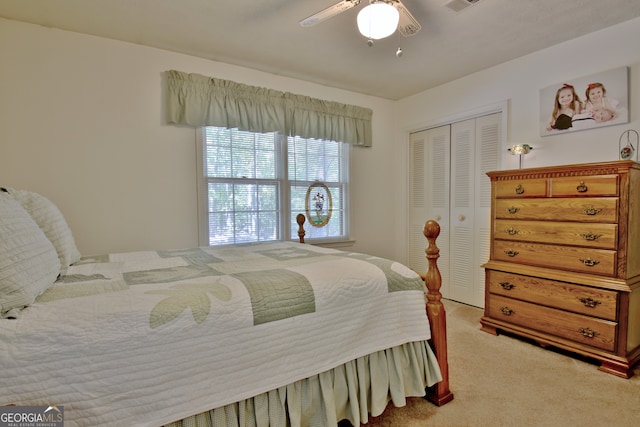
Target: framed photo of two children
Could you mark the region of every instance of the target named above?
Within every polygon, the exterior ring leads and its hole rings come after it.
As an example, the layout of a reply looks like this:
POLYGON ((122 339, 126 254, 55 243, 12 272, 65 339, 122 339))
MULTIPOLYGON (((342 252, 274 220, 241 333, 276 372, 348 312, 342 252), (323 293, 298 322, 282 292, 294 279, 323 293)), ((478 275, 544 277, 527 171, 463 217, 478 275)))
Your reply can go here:
POLYGON ((540 136, 556 135, 570 132, 620 124, 629 122, 629 110, 628 67, 621 67, 615 69, 577 78, 573 78, 547 87, 540 90, 540 136))

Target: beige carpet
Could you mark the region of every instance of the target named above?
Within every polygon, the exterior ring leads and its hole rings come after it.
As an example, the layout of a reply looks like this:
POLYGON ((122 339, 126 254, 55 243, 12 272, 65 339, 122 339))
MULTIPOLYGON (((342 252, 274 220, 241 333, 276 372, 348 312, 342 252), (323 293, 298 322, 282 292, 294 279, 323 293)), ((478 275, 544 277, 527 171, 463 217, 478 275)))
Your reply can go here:
POLYGON ((448 322, 450 377, 450 387, 455 396, 454 400, 440 408, 421 398, 412 398, 404 408, 389 407, 382 415, 370 420, 366 427, 558 427, 632 427, 640 426, 640 368, 635 370, 635 376, 627 380, 599 371, 597 365, 505 335, 494 336, 478 330, 482 309, 444 300, 448 322))

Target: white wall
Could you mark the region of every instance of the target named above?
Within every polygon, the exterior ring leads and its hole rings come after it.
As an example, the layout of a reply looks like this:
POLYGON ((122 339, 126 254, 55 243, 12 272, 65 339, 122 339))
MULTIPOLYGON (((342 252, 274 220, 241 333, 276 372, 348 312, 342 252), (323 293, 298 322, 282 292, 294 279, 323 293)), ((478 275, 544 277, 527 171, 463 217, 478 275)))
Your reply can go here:
MULTIPOLYGON (((397 102, 396 109, 396 137, 397 149, 404 151, 403 158, 407 159, 408 132, 436 125, 503 104, 507 105, 506 124, 506 134, 503 161, 503 169, 518 168, 517 158, 508 154, 507 146, 513 143, 527 143, 534 147, 533 151, 524 158, 524 167, 532 167, 619 160, 618 142, 621 134, 628 129, 640 130, 640 116, 637 110, 640 100, 640 50, 637 46, 640 35, 640 17, 610 28, 558 45, 543 50, 448 83, 397 102), (544 137, 540 136, 539 125, 540 117, 539 94, 540 89, 569 80, 616 68, 629 66, 630 123, 544 137)), ((407 206, 407 182, 396 182, 398 206, 407 206)), ((398 209, 397 234, 407 233, 406 212, 398 209)), ((406 260, 406 241, 398 239, 396 250, 399 259, 406 260)))
POLYGON ((195 151, 195 131, 191 128, 166 125, 163 112, 163 71, 174 69, 370 108, 374 111, 373 148, 352 148, 352 207, 355 221, 352 225, 353 250, 370 252, 382 256, 393 257, 393 210, 370 207, 383 193, 393 203, 393 172, 386 166, 393 155, 393 102, 221 63, 131 44, 0 19, 0 185, 39 192, 55 202, 68 220, 81 253, 88 255, 108 252, 197 246, 197 217, 195 151))

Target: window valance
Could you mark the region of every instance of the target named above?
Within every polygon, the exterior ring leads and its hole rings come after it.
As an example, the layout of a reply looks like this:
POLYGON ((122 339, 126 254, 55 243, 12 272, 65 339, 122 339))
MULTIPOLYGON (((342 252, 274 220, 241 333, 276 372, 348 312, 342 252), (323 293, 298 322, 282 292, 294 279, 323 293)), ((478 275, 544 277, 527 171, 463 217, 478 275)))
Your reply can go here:
POLYGON ((169 123, 196 126, 218 126, 256 132, 271 132, 276 131, 288 135, 345 142, 355 145, 372 146, 371 125, 372 109, 307 97, 200 75, 171 70, 167 74, 167 111, 169 123))

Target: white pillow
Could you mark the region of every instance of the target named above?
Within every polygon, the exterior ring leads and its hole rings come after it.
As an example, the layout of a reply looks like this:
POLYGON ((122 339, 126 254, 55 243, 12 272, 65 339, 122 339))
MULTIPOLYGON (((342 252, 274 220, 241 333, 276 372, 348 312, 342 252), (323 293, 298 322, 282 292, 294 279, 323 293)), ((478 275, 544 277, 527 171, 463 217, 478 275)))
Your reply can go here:
POLYGON ((4 192, 0 192, 0 317, 4 317, 10 310, 22 308, 34 302, 36 297, 45 291, 56 279, 60 270, 60 265, 56 250, 40 228, 25 209, 11 196, 4 192))
POLYGON ((60 262, 60 274, 65 274, 70 265, 80 260, 81 256, 77 248, 71 231, 64 217, 55 204, 45 197, 37 193, 23 190, 10 190, 10 194, 14 197, 31 216, 39 226, 53 245, 57 252, 60 262))

